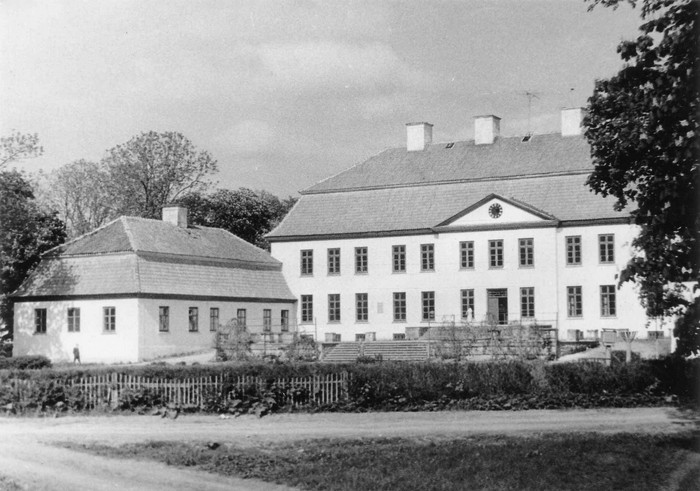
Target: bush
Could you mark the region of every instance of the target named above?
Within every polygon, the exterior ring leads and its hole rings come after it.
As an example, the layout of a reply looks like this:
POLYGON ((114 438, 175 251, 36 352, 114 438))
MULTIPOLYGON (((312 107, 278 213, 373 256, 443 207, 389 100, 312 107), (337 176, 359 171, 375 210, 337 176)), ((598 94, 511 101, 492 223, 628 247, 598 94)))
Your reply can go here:
POLYGON ((16 369, 20 370, 35 369, 49 368, 52 366, 51 362, 47 357, 40 355, 24 355, 26 356, 8 357, 0 357, 0 370, 9 369, 16 369))

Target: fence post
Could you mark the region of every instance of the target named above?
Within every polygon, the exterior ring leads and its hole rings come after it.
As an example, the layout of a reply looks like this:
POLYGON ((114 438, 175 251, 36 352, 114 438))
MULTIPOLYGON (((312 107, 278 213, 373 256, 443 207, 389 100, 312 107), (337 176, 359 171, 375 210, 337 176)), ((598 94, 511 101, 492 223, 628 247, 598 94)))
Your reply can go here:
POLYGON ((114 372, 110 374, 110 392, 109 401, 111 409, 116 409, 118 406, 120 388, 118 384, 118 373, 114 372))

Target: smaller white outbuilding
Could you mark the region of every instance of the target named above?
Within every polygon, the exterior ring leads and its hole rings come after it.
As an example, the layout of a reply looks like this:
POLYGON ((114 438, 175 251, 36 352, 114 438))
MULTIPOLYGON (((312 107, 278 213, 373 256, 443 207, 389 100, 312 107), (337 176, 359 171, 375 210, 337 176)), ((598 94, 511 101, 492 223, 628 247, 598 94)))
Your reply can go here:
POLYGON ((291 340, 296 318, 296 301, 282 274, 282 264, 266 252, 221 229, 187 225, 187 209, 176 205, 163 208, 163 220, 121 217, 91 232, 47 252, 36 269, 12 296, 14 303, 14 355, 44 355, 55 361, 73 361, 75 347, 79 347, 81 362, 134 362, 211 348, 217 327, 233 319, 270 346, 280 345, 291 340))

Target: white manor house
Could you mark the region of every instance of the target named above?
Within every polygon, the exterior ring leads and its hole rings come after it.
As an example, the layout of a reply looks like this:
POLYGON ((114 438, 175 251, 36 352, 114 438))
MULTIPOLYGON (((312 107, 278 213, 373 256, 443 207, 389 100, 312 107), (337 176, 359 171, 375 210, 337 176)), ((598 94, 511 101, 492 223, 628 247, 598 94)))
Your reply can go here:
POLYGON ((329 342, 412 338, 423 327, 448 322, 532 323, 557 329, 559 339, 597 338, 606 329, 638 331, 637 338, 665 334, 647 319, 633 286, 627 283, 618 289, 619 274, 632 255, 631 242, 637 233, 628 213, 614 211, 613 201, 595 194, 584 184, 592 169, 590 148, 581 131, 582 108, 562 109, 560 134, 537 134, 524 137, 500 137, 500 119, 492 115, 475 117, 474 141, 433 143, 431 123, 408 123, 406 147, 390 149, 304 190, 299 201, 279 226, 269 234, 272 255, 283 264, 283 274, 298 303, 299 330, 329 342))

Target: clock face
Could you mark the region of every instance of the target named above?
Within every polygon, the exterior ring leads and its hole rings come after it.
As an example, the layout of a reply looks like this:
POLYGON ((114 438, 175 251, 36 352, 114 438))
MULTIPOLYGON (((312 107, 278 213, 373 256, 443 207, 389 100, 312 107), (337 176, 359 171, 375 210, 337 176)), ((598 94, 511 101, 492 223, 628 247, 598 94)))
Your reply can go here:
POLYGON ((502 214, 503 211, 501 205, 497 203, 493 203, 489 208, 488 212, 490 217, 496 219, 494 218, 499 218, 502 214))

